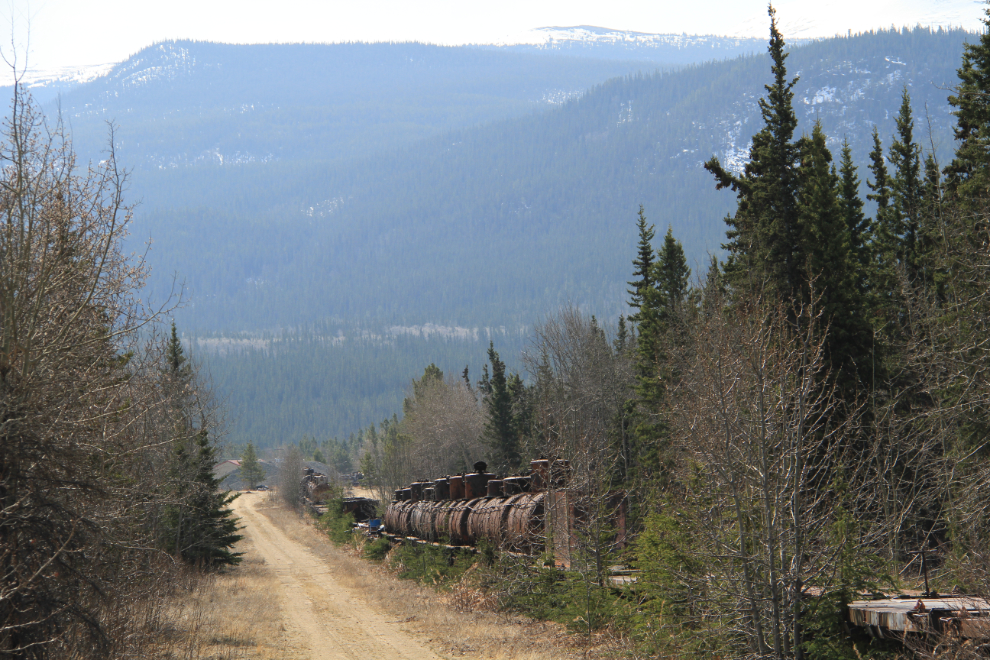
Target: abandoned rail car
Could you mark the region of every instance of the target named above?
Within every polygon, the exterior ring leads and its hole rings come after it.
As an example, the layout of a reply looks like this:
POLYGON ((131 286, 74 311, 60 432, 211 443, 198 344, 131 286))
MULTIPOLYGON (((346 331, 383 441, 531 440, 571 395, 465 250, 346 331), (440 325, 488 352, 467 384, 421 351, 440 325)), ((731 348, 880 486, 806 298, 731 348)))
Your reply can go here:
MULTIPOLYGON (((568 488, 572 468, 567 460, 533 460, 528 474, 501 479, 487 472, 485 463, 476 464, 473 473, 445 477, 432 481, 415 482, 407 488, 397 490, 385 512, 384 523, 387 532, 402 537, 411 537, 430 542, 444 540, 454 545, 470 546, 484 540, 506 550, 527 554, 535 554, 545 549, 547 537, 552 539, 554 556, 560 566, 570 567, 572 551, 577 544, 576 531, 587 514, 578 503, 578 494, 568 488)), ((616 493, 608 496, 606 504, 610 520, 616 531, 615 542, 619 547, 625 547, 625 494, 616 493)))

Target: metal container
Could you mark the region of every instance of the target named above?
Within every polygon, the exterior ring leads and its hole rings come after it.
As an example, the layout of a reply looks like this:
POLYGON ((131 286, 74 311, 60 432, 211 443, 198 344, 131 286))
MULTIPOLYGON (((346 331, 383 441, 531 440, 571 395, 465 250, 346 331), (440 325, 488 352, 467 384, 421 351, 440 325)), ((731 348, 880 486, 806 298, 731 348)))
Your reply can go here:
POLYGON ((499 479, 490 479, 487 484, 487 497, 498 497, 502 496, 502 489, 503 481, 499 479))
POLYGON ((531 492, 537 492, 546 489, 549 483, 550 461, 545 459, 531 460, 531 492))
POLYGON ((423 491, 426 485, 424 482, 415 482, 410 485, 411 494, 410 501, 418 501, 423 499, 423 491))
POLYGON ((503 479, 503 495, 510 496, 524 492, 528 492, 530 488, 530 477, 522 476, 512 477, 503 479))
POLYGON ((450 494, 449 483, 447 477, 442 479, 437 479, 434 483, 434 499, 438 502, 445 501, 450 499, 450 494))
POLYGON ((400 494, 399 501, 409 501, 411 498, 411 488, 405 488, 398 491, 400 494))
POLYGON ((532 552, 542 546, 544 535, 545 510, 544 505, 545 493, 522 493, 513 497, 507 502, 508 514, 506 518, 504 544, 507 548, 520 552, 532 552))
POLYGON ((431 484, 430 486, 423 488, 423 500, 426 501, 431 502, 435 501, 435 489, 431 484))
POLYGON ((464 498, 464 477, 460 475, 456 476, 449 477, 449 497, 451 500, 455 500, 464 498))
POLYGON ((412 535, 425 540, 432 541, 436 540, 435 530, 433 523, 436 511, 436 507, 435 503, 424 500, 416 503, 410 516, 412 535))
POLYGON ((464 476, 464 482, 465 488, 464 497, 467 499, 474 499, 479 497, 483 497, 487 495, 487 482, 491 479, 493 475, 486 473, 472 473, 464 476))
POLYGON ((461 500, 452 501, 447 511, 446 521, 447 527, 447 534, 453 544, 469 544, 473 542, 468 531, 468 520, 471 509, 472 511, 471 501, 461 499, 461 500))

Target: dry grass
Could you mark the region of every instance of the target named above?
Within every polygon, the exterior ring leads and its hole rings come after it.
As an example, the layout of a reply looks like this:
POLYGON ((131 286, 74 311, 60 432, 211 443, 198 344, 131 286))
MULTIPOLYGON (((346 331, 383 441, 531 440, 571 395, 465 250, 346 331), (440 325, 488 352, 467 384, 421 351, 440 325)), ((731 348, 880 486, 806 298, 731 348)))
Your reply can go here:
POLYGON ((247 553, 238 567, 217 575, 190 575, 171 597, 161 632, 144 657, 173 660, 233 660, 237 659, 264 660, 291 660, 300 656, 288 640, 279 603, 269 595, 277 592, 278 577, 252 550, 250 541, 246 539, 239 543, 236 550, 247 553))
POLYGON ((339 583, 348 588, 360 591, 372 607, 407 625, 408 630, 426 639, 436 653, 450 657, 470 656, 495 660, 548 660, 610 656, 627 649, 620 641, 602 636, 593 639, 569 634, 563 626, 495 612, 493 600, 466 587, 442 594, 413 582, 400 579, 383 567, 360 558, 358 549, 334 547, 313 525, 309 519, 281 508, 269 506, 257 509, 289 536, 302 544, 327 563, 339 583))

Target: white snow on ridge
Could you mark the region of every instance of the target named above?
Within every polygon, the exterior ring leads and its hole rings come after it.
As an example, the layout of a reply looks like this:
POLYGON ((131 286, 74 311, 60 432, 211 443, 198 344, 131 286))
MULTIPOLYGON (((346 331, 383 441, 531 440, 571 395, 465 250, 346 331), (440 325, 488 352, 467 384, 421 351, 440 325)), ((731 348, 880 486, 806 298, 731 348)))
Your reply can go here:
POLYGON ((49 69, 29 69, 25 71, 20 82, 30 88, 57 83, 82 84, 106 75, 117 65, 113 63, 65 67, 49 69))

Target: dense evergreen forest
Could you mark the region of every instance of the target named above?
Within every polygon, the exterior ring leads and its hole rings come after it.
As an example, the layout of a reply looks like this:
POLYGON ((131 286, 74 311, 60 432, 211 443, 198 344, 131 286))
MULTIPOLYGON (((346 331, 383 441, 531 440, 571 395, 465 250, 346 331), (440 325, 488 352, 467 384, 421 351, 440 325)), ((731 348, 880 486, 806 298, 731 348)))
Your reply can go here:
POLYGON ((948 627, 919 627, 920 632, 895 639, 849 625, 847 603, 889 593, 990 595, 987 516, 990 294, 990 150, 990 8, 984 32, 958 56, 949 104, 954 141, 949 148, 929 139, 913 88, 903 83, 891 100, 892 135, 875 125, 864 156, 858 156, 850 135, 821 116, 802 132, 798 50, 789 54, 771 8, 769 56, 762 58, 762 84, 754 85, 759 113, 743 136, 751 146, 743 167, 715 154, 703 163, 709 186, 735 198, 723 226, 722 251, 694 278, 685 243, 642 208, 629 223, 639 238, 627 246, 625 313, 606 318, 567 306, 535 323, 521 358, 527 378, 509 368, 492 343, 481 375, 451 374, 430 363, 409 390, 401 414, 363 432, 359 464, 384 499, 410 482, 464 472, 481 456, 496 475, 519 474, 534 457, 567 458, 562 476, 573 528, 537 561, 494 555, 490 587, 505 608, 559 620, 584 633, 604 628, 630 636, 644 657, 779 658, 984 658, 988 648, 948 627), (614 586, 608 568, 619 562, 641 569, 635 586, 614 586), (556 552, 569 546, 570 571, 554 570, 556 552))

